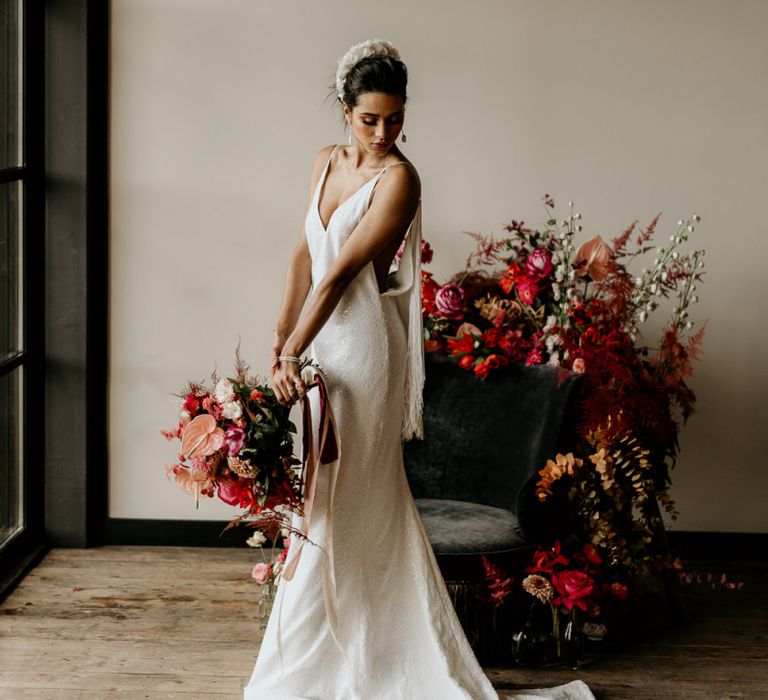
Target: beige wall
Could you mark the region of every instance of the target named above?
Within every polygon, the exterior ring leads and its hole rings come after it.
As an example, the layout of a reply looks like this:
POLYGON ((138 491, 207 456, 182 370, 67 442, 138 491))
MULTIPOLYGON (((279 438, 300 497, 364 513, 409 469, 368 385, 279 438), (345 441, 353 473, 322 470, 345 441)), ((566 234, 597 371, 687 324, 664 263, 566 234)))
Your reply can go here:
POLYGON ((140 518, 215 518, 235 515, 226 505, 208 500, 195 512, 191 499, 164 480, 162 465, 174 456, 158 428, 173 426, 178 392, 188 377, 204 379, 216 363, 220 374, 230 373, 237 339, 255 371, 267 375, 270 342, 289 253, 302 228, 313 156, 322 145, 345 140, 333 103, 325 99, 338 57, 351 44, 369 37, 387 38, 399 47, 411 73, 407 154, 419 167, 423 184, 425 235, 437 251, 432 268, 441 279, 462 267, 472 243, 462 230, 502 233, 501 225, 514 217, 532 224, 543 221, 542 193, 552 193, 560 206, 572 199, 584 216, 585 235, 614 236, 636 218, 643 225, 661 210, 660 235, 668 236, 677 220, 697 211, 702 217, 692 245, 706 248, 708 270, 695 317, 709 320, 703 356, 692 384, 700 399, 699 410, 683 433, 673 492, 682 514, 675 529, 767 532, 768 477, 760 441, 766 415, 768 336, 763 308, 768 232, 765 210, 768 152, 768 3, 763 0, 656 0, 641 2, 606 0, 529 0, 348 2, 308 0, 112 0, 110 437, 110 516, 140 518))

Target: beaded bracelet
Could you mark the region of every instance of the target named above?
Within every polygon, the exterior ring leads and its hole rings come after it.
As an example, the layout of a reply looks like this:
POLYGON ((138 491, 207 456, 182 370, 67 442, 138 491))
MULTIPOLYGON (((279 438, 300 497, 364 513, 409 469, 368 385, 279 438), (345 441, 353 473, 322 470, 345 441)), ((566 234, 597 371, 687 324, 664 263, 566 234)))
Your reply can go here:
POLYGON ((279 361, 285 361, 294 362, 298 364, 302 363, 301 362, 301 358, 296 356, 288 355, 280 355, 278 358, 279 361))

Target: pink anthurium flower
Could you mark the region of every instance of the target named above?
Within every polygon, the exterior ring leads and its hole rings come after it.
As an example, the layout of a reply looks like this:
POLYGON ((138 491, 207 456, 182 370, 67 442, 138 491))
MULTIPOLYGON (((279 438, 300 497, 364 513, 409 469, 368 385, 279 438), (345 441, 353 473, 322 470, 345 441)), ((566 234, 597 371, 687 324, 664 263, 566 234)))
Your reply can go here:
POLYGON ((225 432, 217 426, 216 418, 209 414, 200 414, 186 425, 182 438, 181 451, 186 457, 194 456, 201 457, 212 454, 222 447, 226 436, 225 432))
POLYGON ((609 265, 612 255, 612 251, 609 245, 603 239, 598 235, 581 245, 574 255, 573 263, 576 268, 576 273, 580 276, 588 275, 591 279, 596 281, 604 279, 609 273, 609 265))

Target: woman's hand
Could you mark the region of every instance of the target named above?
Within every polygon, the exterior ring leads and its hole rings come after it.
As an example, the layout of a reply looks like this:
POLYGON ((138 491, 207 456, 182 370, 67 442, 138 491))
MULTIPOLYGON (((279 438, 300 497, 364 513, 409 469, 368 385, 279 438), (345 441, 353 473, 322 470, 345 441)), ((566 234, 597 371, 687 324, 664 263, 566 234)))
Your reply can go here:
POLYGON ((285 343, 288 334, 280 330, 277 327, 273 329, 273 344, 271 350, 271 371, 274 373, 280 364, 278 360, 279 355, 282 354, 282 349, 285 343))
POLYGON ((304 396, 306 392, 306 386, 298 370, 299 365, 296 362, 284 360, 278 363, 277 368, 273 370, 272 377, 272 388, 279 404, 285 406, 289 406, 304 396))

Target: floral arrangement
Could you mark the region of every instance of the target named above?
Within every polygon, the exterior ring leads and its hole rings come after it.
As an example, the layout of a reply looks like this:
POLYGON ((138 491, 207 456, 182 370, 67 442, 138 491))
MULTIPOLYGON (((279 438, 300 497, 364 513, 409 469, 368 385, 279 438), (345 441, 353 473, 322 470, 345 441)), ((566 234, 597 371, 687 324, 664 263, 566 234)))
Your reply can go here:
MULTIPOLYGON (((502 238, 468 232, 477 243, 463 270, 441 285, 429 271, 421 270, 426 353, 445 353, 482 382, 511 363, 556 366, 559 379, 574 373, 580 374, 578 443, 570 453, 553 455, 539 471, 535 497, 561 515, 570 533, 535 555, 525 589, 557 608, 576 608, 593 615, 631 594, 643 574, 681 569, 679 561, 653 543, 662 524, 659 503, 673 520, 678 514, 669 493, 669 470, 676 461, 679 430, 695 409, 695 395, 687 384, 705 331, 695 328, 690 314, 704 270, 704 250, 684 251, 684 246, 700 218, 696 213, 681 221, 665 246, 653 244, 660 214, 642 229, 635 222, 608 242, 598 235, 576 245, 583 228, 571 202, 569 217, 557 221, 553 197, 543 196, 547 224, 535 230, 513 219, 502 238), (657 343, 643 343, 642 327, 664 303, 672 309, 657 343), (654 260, 635 273, 630 269, 646 255, 654 260)), ((422 264, 431 261, 432 251, 424 241, 422 264)), ((504 580, 502 574, 485 572, 492 585, 504 580)))
POLYGON ((260 549, 262 561, 255 564, 250 575, 260 588, 258 615, 261 627, 265 627, 268 620, 277 586, 284 567, 291 541, 291 536, 284 527, 280 531, 283 539, 283 547, 279 550, 275 550, 270 561, 267 561, 263 548, 266 538, 262 532, 256 531, 245 541, 248 546, 260 549))
POLYGON ((200 496, 217 497, 227 504, 246 509, 226 526, 224 531, 241 523, 262 530, 273 542, 280 527, 294 533, 291 523, 293 513, 303 513, 302 479, 293 466, 302 462, 293 455, 293 435, 298 429, 289 419, 290 408, 279 405, 272 389, 260 377, 250 375, 248 365, 242 360, 239 344, 236 350, 235 377, 219 378, 215 371, 210 375, 213 389, 200 382, 190 381, 182 392, 176 395, 181 399, 178 423, 173 430, 160 430, 167 440, 180 439, 181 445, 176 464, 165 464, 166 476, 194 498, 198 508, 200 496))

